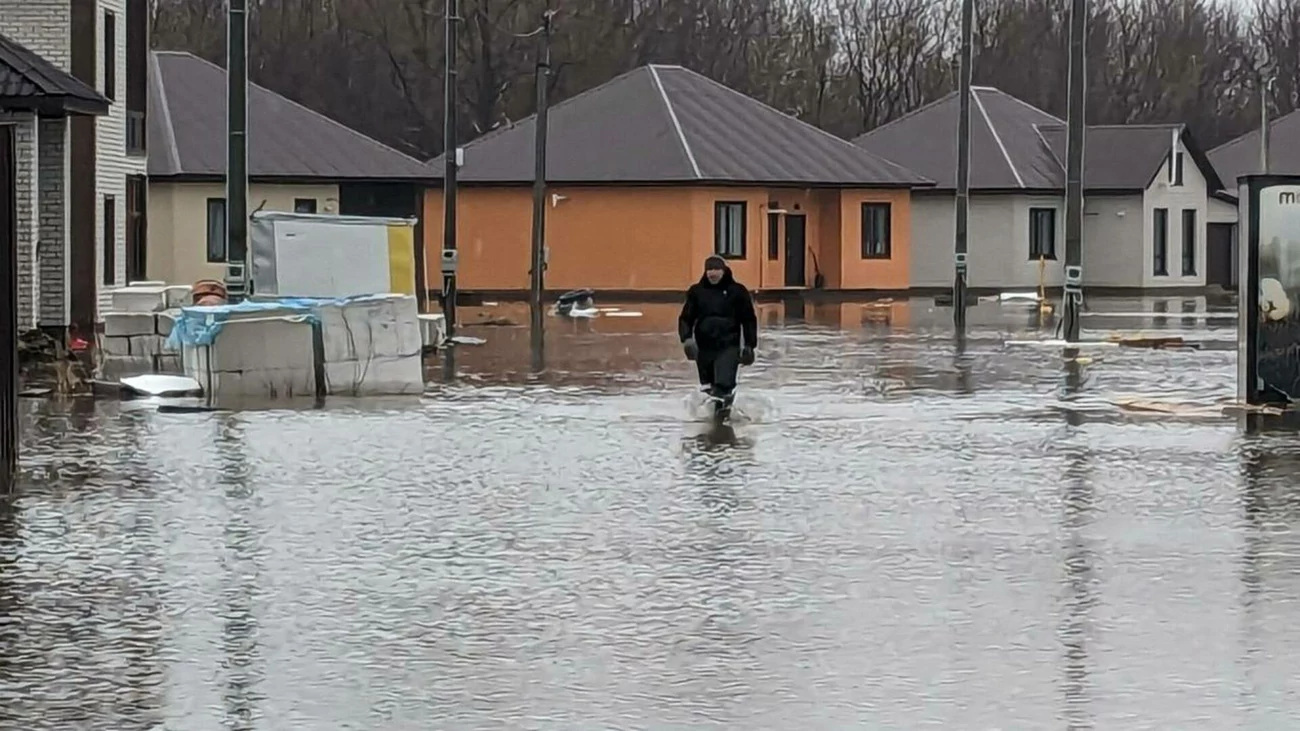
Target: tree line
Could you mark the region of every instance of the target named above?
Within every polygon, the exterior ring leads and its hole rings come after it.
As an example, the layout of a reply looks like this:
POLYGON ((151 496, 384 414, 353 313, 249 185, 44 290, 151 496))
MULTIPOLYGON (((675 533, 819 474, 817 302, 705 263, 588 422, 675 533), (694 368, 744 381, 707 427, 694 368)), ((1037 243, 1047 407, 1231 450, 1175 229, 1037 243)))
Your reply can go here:
MULTIPOLYGON (((959 0, 461 0, 457 52, 459 139, 463 142, 533 113, 542 13, 553 8, 551 99, 558 102, 645 63, 680 64, 848 139, 954 90, 958 80, 959 0)), ((1093 124, 1184 122, 1206 149, 1257 127, 1263 102, 1274 116, 1295 110, 1300 98, 1300 0, 1255 0, 1253 5, 1225 0, 1090 0, 1087 30, 1088 123, 1093 124)), ((250 3, 250 79, 408 153, 424 158, 440 153, 443 141, 445 0, 255 0, 250 3)), ((976 0, 973 78, 977 85, 993 86, 1064 119, 1066 106, 1069 0, 976 0)), ((152 0, 154 47, 188 51, 224 64, 225 0, 152 0)))

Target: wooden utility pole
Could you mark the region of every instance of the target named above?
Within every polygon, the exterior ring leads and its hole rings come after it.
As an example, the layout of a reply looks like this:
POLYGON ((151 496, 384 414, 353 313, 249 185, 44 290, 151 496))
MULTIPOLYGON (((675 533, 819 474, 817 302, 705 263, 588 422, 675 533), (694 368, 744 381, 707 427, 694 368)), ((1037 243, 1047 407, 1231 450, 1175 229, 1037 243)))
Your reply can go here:
POLYGON ((546 165, 548 122, 548 91, 550 76, 550 52, 553 11, 548 0, 547 7, 543 14, 542 25, 539 32, 539 45, 536 72, 535 161, 533 196, 530 311, 532 328, 539 331, 543 326, 543 306, 546 260, 545 252, 546 186, 546 165))
POLYGON ((18 454, 18 418, 17 409, 18 387, 18 272, 16 210, 16 142, 12 126, 0 125, 0 496, 12 489, 17 470, 18 454))
POLYGON ((226 183, 226 248, 228 267, 226 281, 228 295, 237 300, 248 294, 251 284, 247 259, 248 223, 247 85, 247 0, 229 0, 227 19, 227 160, 226 183), (230 278, 230 265, 235 265, 235 270, 242 273, 238 280, 230 278))

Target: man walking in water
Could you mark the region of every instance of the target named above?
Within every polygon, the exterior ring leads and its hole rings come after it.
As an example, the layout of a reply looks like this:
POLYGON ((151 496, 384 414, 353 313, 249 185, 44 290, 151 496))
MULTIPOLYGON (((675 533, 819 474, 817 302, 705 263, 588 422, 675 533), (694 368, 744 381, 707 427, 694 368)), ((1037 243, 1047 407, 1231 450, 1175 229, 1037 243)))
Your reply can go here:
POLYGON ((757 335, 757 320, 751 295, 747 288, 735 280, 724 259, 716 255, 706 258, 703 277, 689 288, 679 319, 679 334, 687 358, 696 362, 700 383, 711 396, 717 399, 718 411, 723 412, 730 407, 734 394, 739 366, 753 364, 757 335))

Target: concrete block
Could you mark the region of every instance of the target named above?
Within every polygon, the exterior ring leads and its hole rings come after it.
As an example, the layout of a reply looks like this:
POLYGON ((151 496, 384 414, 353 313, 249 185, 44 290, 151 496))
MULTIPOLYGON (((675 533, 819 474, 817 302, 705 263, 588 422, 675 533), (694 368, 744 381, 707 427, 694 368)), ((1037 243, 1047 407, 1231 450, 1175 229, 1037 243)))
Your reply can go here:
POLYGON ((109 311, 122 313, 153 313, 167 308, 167 286, 129 286, 112 289, 107 292, 110 303, 109 311))
POLYGON ((315 396, 316 391, 314 337, 314 329, 311 324, 298 318, 264 317, 258 318, 232 319, 227 321, 213 343, 208 346, 186 346, 181 356, 185 374, 199 382, 213 399, 272 399, 315 396))
POLYGON ((156 327, 155 314, 147 313, 124 311, 126 312, 108 312, 103 314, 103 331, 106 336, 113 337, 127 337, 139 335, 156 335, 156 327))
POLYGON ((423 358, 419 355, 398 358, 373 358, 363 361, 345 361, 327 362, 324 367, 328 393, 332 395, 358 396, 405 395, 422 393, 424 389, 423 370, 423 358))
POLYGON ((108 336, 101 334, 98 337, 98 349, 103 356, 111 358, 124 358, 131 356, 130 347, 130 338, 123 336, 108 336))
POLYGON ((155 314, 155 333, 165 338, 169 337, 174 327, 176 320, 179 315, 179 310, 169 310, 155 314))
POLYGON ((445 316, 440 314, 419 314, 419 325, 421 332, 422 345, 426 348, 440 346, 446 338, 445 316))

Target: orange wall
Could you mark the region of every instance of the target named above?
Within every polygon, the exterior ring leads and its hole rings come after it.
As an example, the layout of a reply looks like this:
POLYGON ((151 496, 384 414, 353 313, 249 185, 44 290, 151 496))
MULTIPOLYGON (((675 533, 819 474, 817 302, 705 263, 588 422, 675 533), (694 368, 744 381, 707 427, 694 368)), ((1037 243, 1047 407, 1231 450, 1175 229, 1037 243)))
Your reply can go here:
POLYGON ((841 239, 843 243, 843 258, 841 266, 841 289, 851 289, 907 290, 910 286, 910 191, 873 190, 846 190, 841 192, 841 239), (891 204, 891 259, 864 259, 861 255, 861 204, 867 202, 887 202, 891 204))
MULTIPOLYGON (((720 201, 744 201, 747 205, 746 249, 744 258, 729 261, 736 278, 754 290, 785 288, 784 216, 777 221, 779 239, 777 259, 768 259, 768 201, 776 201, 784 211, 805 214, 807 248, 804 286, 812 286, 816 262, 831 289, 906 289, 908 280, 909 226, 909 192, 723 188, 632 188, 553 187, 548 190, 547 241, 550 255, 545 284, 549 291, 585 287, 608 290, 681 290, 700 277, 703 260, 714 251, 714 204, 720 201), (866 201, 893 202, 893 260, 861 260, 859 204, 866 201), (552 195, 562 196, 553 206, 552 195)), ((532 202, 531 189, 464 187, 458 197, 459 287, 464 290, 527 290, 529 283, 532 202)), ((430 284, 438 282, 443 218, 441 189, 426 191, 424 234, 430 284)))

